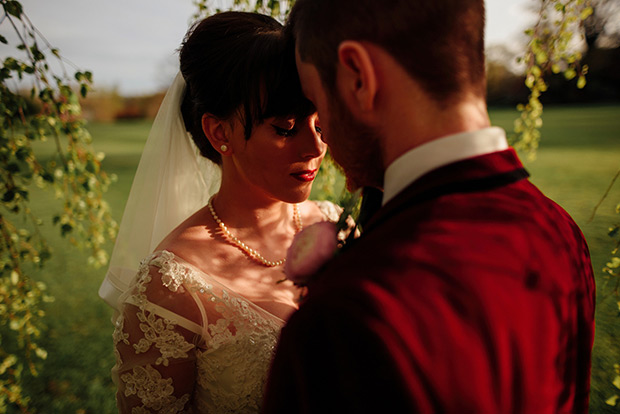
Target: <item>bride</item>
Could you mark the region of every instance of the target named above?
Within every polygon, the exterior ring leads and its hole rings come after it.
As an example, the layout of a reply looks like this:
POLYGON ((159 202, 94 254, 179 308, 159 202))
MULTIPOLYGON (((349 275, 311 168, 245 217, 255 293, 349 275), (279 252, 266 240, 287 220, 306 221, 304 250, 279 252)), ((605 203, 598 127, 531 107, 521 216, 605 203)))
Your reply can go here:
POLYGON ((296 309, 297 287, 290 282, 280 283, 285 253, 297 231, 315 222, 339 218, 334 204, 307 201, 312 183, 325 153, 315 108, 302 96, 290 45, 286 44, 281 24, 267 16, 234 11, 212 15, 190 29, 180 50, 180 74, 169 90, 151 131, 133 184, 109 270, 99 294, 117 310, 114 339, 117 361, 112 374, 118 387, 117 403, 121 413, 172 413, 183 412, 218 413, 258 413, 265 379, 279 331, 290 313, 296 309))

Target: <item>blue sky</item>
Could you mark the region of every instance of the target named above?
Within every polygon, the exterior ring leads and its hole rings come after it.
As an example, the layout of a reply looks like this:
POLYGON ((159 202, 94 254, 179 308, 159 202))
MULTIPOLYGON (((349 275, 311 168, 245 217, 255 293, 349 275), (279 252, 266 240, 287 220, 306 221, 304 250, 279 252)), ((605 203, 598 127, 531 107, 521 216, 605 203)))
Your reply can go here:
MULTIPOLYGON (((94 72, 95 86, 110 88, 115 87, 123 94, 132 95, 152 93, 167 86, 176 71, 176 50, 183 38, 192 16, 196 9, 191 0, 21 0, 26 14, 52 45, 60 49, 63 56, 79 67, 94 72)), ((518 44, 522 32, 532 21, 533 17, 528 11, 528 6, 537 0, 487 0, 487 45, 502 44, 518 44)), ((0 58, 15 54, 12 47, 0 44, 0 58)), ((9 28, 5 21, 0 27, 0 34, 8 37, 9 28)))

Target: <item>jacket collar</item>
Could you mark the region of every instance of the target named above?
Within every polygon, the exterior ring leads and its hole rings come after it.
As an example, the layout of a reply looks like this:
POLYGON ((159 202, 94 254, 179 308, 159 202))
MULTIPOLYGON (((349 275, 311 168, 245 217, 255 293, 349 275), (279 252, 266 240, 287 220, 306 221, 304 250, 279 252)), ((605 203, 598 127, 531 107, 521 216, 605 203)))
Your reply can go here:
POLYGON ((383 205, 414 181, 428 172, 443 166, 462 160, 508 149, 505 131, 498 127, 489 127, 478 130, 463 132, 436 139, 414 148, 399 157, 390 164, 385 171, 383 205))
POLYGON ((363 229, 364 233, 379 225, 388 218, 392 217, 411 205, 434 199, 448 194, 487 191, 519 181, 529 176, 513 148, 508 149, 462 160, 440 167, 428 172, 410 184, 376 212, 363 229))

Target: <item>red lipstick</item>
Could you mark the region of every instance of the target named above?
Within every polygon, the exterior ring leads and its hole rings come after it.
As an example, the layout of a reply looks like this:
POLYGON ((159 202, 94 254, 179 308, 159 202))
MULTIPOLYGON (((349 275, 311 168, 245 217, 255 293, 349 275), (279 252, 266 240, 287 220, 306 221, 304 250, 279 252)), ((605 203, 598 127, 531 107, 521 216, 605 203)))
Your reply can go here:
POLYGON ((305 170, 290 174, 294 177, 294 178, 302 182, 311 182, 315 179, 317 171, 317 169, 313 169, 315 170, 305 170))

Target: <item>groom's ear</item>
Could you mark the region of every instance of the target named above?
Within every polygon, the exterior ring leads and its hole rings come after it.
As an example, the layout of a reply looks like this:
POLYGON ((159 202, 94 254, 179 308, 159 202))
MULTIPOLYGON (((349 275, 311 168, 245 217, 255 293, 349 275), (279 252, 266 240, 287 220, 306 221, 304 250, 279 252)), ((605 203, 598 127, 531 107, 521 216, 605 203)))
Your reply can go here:
POLYGON ((339 91, 346 102, 364 112, 374 109, 376 95, 378 86, 376 69, 368 49, 361 42, 348 40, 343 42, 339 45, 338 52, 338 56, 340 67, 338 74, 339 91))
POLYGON ((229 133, 229 126, 227 122, 210 114, 203 114, 201 119, 202 129, 206 137, 210 142, 214 149, 224 155, 230 152, 229 133), (221 148, 227 148, 226 152, 221 148))

